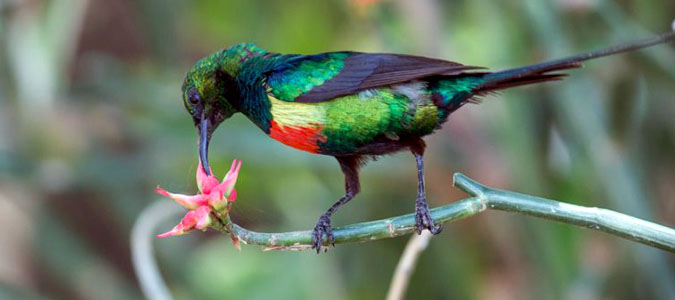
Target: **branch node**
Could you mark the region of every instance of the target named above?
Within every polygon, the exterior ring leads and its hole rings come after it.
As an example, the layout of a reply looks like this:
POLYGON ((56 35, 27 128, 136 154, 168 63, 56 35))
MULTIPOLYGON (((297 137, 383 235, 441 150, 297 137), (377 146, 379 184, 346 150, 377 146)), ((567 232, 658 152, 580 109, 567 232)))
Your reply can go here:
POLYGON ((488 189, 487 187, 471 179, 465 175, 461 173, 455 173, 453 177, 453 186, 454 186, 471 195, 481 198, 482 200, 486 198, 486 192, 488 189))
POLYGON ((387 226, 388 232, 390 237, 394 237, 396 233, 395 227, 394 226, 391 220, 387 220, 386 224, 387 226))

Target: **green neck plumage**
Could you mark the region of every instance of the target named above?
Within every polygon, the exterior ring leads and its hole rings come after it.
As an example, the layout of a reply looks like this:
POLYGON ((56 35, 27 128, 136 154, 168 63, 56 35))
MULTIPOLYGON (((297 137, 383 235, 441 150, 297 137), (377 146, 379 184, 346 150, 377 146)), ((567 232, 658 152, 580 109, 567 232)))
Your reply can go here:
POLYGON ((236 77, 241 71, 244 64, 252 58, 266 54, 267 51, 258 47, 252 43, 241 43, 222 51, 214 53, 213 55, 219 55, 223 58, 220 60, 216 58, 215 60, 219 62, 220 69, 236 77))
POLYGON ((272 67, 275 61, 273 58, 276 55, 264 55, 269 53, 262 49, 257 47, 251 43, 246 44, 238 44, 222 52, 225 59, 221 60, 219 68, 232 76, 231 80, 235 84, 239 94, 237 106, 238 110, 246 115, 252 121, 265 132, 269 134, 270 122, 272 118, 270 111, 270 104, 263 84, 264 80, 264 71, 272 67))

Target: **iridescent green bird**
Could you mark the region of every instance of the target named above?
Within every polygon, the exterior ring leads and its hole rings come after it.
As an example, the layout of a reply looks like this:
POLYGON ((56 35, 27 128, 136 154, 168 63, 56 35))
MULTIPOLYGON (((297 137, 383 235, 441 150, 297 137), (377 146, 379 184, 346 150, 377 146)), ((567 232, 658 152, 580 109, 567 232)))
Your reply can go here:
POLYGON ((251 44, 240 44, 212 54, 197 62, 187 74, 182 88, 185 106, 199 132, 200 140, 199 152, 205 171, 209 172, 207 153, 211 135, 218 125, 235 113, 241 112, 270 137, 291 147, 312 153, 335 156, 345 177, 345 194, 320 217, 313 231, 313 246, 318 252, 322 246, 334 243, 330 218, 337 209, 352 199, 360 190, 359 169, 369 158, 408 149, 416 158, 418 173, 418 191, 415 208, 418 233, 425 229, 436 235, 442 230, 442 225, 434 223, 426 201, 423 167, 424 142, 422 138, 440 128, 449 115, 467 103, 475 102, 477 97, 506 88, 561 79, 565 75, 557 71, 580 67, 582 61, 645 47, 673 40, 675 33, 668 33, 652 38, 571 57, 498 72, 487 72, 480 68, 443 60, 408 55, 349 52, 334 52, 311 55, 286 55, 266 51, 251 44))

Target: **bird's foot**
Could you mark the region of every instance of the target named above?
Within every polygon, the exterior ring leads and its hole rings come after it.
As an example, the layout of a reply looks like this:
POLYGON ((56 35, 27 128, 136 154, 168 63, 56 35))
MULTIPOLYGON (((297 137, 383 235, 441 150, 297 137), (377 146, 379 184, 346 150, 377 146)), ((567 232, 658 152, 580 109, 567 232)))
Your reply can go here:
MULTIPOLYGON (((315 249, 319 254, 322 248, 323 236, 324 232, 327 237, 328 242, 334 247, 335 238, 333 236, 331 224, 330 215, 324 213, 319 219, 316 225, 313 230, 312 237, 312 249, 315 249)), ((323 249, 327 252, 327 247, 323 249)))
POLYGON ((419 235, 424 229, 428 229, 431 233, 435 235, 440 233, 443 229, 443 224, 434 225, 434 221, 430 214, 430 212, 425 198, 418 197, 416 204, 416 221, 417 227, 416 231, 419 235))

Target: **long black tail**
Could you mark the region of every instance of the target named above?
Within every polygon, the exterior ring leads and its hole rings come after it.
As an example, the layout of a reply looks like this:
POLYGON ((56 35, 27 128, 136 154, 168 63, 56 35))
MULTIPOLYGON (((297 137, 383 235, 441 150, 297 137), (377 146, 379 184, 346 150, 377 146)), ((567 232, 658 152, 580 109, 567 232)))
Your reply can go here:
POLYGON ((523 67, 485 74, 484 80, 479 86, 474 89, 475 93, 487 92, 522 85, 530 84, 544 81, 557 80, 567 75, 560 73, 554 73, 557 71, 581 67, 583 61, 615 54, 632 51, 643 48, 675 40, 675 32, 669 32, 654 37, 620 45, 560 59, 553 60, 523 67))

